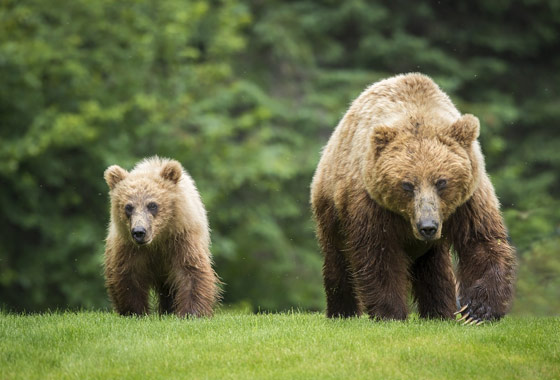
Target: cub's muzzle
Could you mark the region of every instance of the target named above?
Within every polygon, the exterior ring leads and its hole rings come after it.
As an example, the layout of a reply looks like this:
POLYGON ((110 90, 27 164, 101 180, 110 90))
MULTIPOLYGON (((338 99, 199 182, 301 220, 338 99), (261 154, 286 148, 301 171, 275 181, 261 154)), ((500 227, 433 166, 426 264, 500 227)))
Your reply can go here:
POLYGON ((146 234, 146 229, 143 227, 136 227, 132 228, 131 233, 132 237, 136 243, 140 244, 144 244, 146 241, 145 242, 146 234))

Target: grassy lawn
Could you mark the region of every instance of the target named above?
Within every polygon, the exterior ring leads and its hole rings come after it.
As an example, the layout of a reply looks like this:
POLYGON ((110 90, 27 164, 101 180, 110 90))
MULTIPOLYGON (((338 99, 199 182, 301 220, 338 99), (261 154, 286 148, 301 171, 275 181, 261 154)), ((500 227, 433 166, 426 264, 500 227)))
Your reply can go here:
POLYGON ((401 378, 426 379, 560 379, 560 318, 507 318, 500 323, 478 326, 462 326, 454 322, 424 321, 413 318, 405 322, 373 322, 365 318, 345 320, 328 320, 321 314, 299 313, 249 315, 223 312, 212 319, 181 320, 172 316, 136 318, 124 318, 105 312, 32 314, 28 316, 0 313, 0 379, 156 379, 160 378, 213 379, 346 379, 382 379, 401 378))

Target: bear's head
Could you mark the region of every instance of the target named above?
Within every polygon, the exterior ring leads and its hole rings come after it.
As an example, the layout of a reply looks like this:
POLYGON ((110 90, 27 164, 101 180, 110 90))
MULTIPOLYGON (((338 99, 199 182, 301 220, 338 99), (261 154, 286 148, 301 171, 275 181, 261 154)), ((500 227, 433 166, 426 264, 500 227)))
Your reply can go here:
POLYGON ((479 164, 476 152, 478 146, 479 122, 476 117, 466 114, 454 122, 444 126, 432 126, 409 122, 404 126, 377 126, 373 129, 363 170, 363 175, 367 191, 374 200, 383 207, 401 215, 410 222, 414 238, 425 241, 437 240, 441 237, 442 225, 456 209, 471 197, 479 181, 479 164))
POLYGON ((181 193, 177 188, 182 175, 182 166, 176 161, 170 160, 156 170, 148 171, 141 170, 129 172, 117 165, 110 166, 103 174, 110 190, 112 222, 116 224, 119 234, 137 245, 147 245, 168 234, 172 225, 175 206, 181 193))

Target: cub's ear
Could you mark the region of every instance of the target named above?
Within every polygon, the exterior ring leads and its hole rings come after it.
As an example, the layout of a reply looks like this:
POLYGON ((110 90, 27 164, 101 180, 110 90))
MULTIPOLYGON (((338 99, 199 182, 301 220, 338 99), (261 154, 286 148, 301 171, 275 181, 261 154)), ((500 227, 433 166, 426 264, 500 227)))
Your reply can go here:
POLYGON ((478 138, 480 129, 480 124, 478 118, 470 114, 465 114, 452 124, 448 133, 454 139, 461 145, 466 148, 470 147, 473 142, 478 138))
POLYGON ((105 170, 104 174, 104 178, 110 189, 113 190, 115 186, 127 176, 128 172, 124 169, 117 165, 112 165, 105 170))
POLYGON ((166 163, 160 173, 161 177, 172 182, 176 184, 178 183, 182 175, 182 167, 179 162, 178 162, 174 160, 170 160, 170 161, 166 163))
POLYGON ((376 158, 388 144, 395 138, 397 134, 397 130, 395 128, 384 126, 375 126, 373 132, 372 141, 371 141, 375 154, 376 158))

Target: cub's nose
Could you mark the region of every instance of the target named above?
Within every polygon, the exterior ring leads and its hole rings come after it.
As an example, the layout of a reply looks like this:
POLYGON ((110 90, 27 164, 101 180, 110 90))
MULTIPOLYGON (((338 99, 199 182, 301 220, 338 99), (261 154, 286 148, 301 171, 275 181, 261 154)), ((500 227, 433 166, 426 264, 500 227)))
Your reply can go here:
POLYGON ((418 231, 419 231, 421 236, 428 240, 431 240, 435 235, 439 226, 437 222, 432 220, 428 220, 430 221, 422 221, 417 224, 418 231))
POLYGON ((131 232, 131 234, 134 240, 138 243, 144 243, 144 241, 146 234, 146 229, 143 227, 134 227, 131 232))

